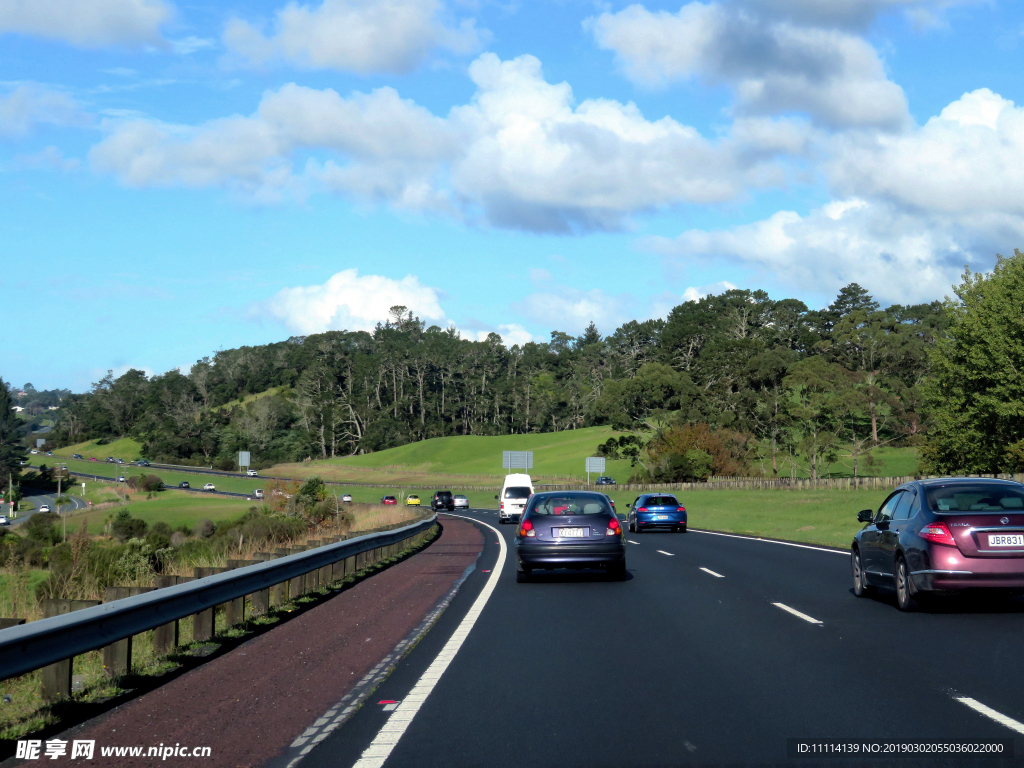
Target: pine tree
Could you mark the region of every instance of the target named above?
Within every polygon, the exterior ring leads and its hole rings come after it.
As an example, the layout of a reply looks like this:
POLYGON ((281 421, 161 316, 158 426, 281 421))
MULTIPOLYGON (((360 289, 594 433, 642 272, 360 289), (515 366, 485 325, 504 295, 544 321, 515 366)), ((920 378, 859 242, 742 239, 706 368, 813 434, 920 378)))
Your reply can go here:
POLYGON ((16 481, 19 477, 22 464, 27 458, 26 449, 21 445, 19 432, 20 422, 13 410, 14 404, 9 387, 4 381, 0 379, 0 487, 6 492, 9 475, 16 481))

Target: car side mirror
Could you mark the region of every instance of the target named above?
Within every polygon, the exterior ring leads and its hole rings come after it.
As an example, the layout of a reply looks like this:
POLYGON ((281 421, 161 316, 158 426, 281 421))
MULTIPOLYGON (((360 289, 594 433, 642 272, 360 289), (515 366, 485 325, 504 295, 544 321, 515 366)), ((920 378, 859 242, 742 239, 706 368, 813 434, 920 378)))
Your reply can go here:
POLYGON ((498 498, 496 495, 494 498, 498 498))
POLYGON ((632 504, 631 503, 627 503, 626 506, 626 508, 630 509, 632 508, 632 504))
POLYGON ((873 519, 874 515, 874 511, 869 509, 858 512, 857 518, 858 522, 869 522, 873 519))

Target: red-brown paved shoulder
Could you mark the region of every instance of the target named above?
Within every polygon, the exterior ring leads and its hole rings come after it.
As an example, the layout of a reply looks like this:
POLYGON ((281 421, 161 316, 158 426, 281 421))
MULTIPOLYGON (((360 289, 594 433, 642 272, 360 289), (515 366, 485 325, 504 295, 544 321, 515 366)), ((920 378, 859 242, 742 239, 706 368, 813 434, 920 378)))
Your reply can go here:
POLYGON ((131 746, 182 745, 211 747, 212 757, 201 760, 203 767, 259 767, 286 747, 343 695, 420 622, 482 551, 483 535, 469 522, 445 517, 443 535, 425 551, 374 576, 242 646, 117 709, 75 735, 74 739, 96 739, 95 765, 152 766, 160 759, 100 757, 100 746, 131 746))

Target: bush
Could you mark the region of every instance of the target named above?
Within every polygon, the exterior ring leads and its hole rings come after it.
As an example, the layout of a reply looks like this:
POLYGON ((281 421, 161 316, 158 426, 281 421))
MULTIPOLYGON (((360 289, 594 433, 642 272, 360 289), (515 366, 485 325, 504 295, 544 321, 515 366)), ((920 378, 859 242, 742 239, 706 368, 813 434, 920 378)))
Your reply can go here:
POLYGON ((148 525, 144 520, 132 517, 129 510, 122 508, 114 519, 111 525, 111 532, 119 541, 124 542, 134 538, 142 538, 147 534, 148 525))
POLYGON ((219 458, 214 461, 214 467, 219 470, 224 471, 230 471, 236 468, 235 458, 225 457, 223 458, 219 458))
POLYGON ((146 543, 151 547, 154 552, 169 548, 171 544, 172 530, 168 524, 164 522, 155 522, 145 538, 146 543))
POLYGON ((197 522, 192 531, 197 538, 204 539, 210 538, 216 532, 216 525, 210 520, 204 519, 197 522))
POLYGON ((129 487, 146 492, 151 492, 163 490, 164 486, 160 476, 151 475, 141 475, 128 478, 128 483, 129 487))
POLYGON ((169 545, 174 548, 178 548, 187 542, 189 538, 188 534, 176 530, 170 537, 169 541, 169 545))
POLYGON ((57 513, 34 513, 25 524, 25 528, 28 538, 45 545, 54 545, 61 541, 62 535, 58 525, 61 519, 57 513))

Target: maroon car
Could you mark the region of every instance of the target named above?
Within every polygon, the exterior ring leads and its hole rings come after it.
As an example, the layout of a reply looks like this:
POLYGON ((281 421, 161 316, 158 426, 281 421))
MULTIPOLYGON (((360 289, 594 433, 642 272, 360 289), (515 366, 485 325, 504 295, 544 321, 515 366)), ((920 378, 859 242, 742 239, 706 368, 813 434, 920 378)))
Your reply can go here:
POLYGON ((397 505, 397 499, 393 496, 388 495, 381 498, 381 504, 386 505, 397 505))
POLYGON ((894 587, 900 610, 912 610, 920 599, 972 589, 1024 590, 1024 485, 1012 481, 977 478, 945 478, 914 481, 901 486, 888 496, 877 511, 865 510, 858 514, 858 521, 868 523, 853 539, 851 559, 855 595, 863 596, 880 587, 894 587))

